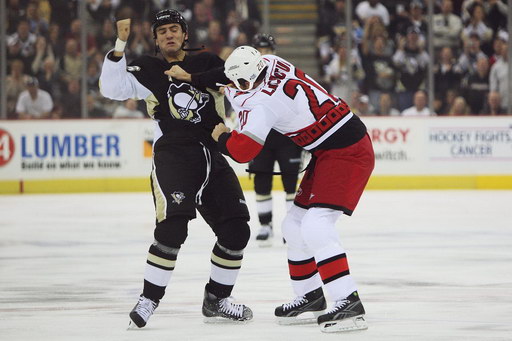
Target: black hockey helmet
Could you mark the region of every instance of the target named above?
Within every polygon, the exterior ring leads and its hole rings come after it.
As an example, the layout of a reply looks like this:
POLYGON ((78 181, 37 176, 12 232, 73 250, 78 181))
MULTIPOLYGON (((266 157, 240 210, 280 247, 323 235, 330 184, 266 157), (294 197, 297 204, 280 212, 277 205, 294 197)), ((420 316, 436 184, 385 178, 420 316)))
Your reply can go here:
POLYGON ((276 45, 275 39, 272 35, 264 33, 257 33, 253 38, 252 42, 252 46, 255 48, 269 48, 273 51, 275 51, 276 45))
POLYGON ((170 9, 172 10, 166 9, 167 10, 162 10, 157 13, 152 23, 153 38, 156 39, 156 29, 160 26, 168 24, 175 23, 179 24, 184 32, 187 33, 188 31, 188 26, 186 21, 182 15, 176 10, 170 9))

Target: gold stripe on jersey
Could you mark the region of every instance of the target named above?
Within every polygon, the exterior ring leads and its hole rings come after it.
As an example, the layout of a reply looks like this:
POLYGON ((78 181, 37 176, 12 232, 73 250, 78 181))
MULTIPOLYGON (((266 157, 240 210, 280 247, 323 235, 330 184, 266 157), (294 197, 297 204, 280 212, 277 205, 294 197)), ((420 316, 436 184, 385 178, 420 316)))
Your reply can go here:
POLYGON ((156 169, 153 163, 153 168, 151 172, 152 184, 152 189, 155 200, 155 206, 156 216, 157 222, 161 222, 166 219, 167 201, 164 194, 161 189, 156 174, 156 169))
POLYGON ((263 195, 259 194, 257 194, 256 197, 256 201, 258 202, 262 201, 266 201, 272 199, 272 195, 270 194, 263 195))
POLYGON ((240 268, 241 266, 242 260, 228 260, 220 257, 212 253, 211 257, 211 261, 214 263, 219 265, 222 266, 230 268, 240 268))
POLYGON ((148 255, 147 260, 151 262, 152 263, 171 269, 174 269, 176 262, 176 260, 170 260, 148 253, 148 255))
POLYGON ((158 100, 154 95, 155 94, 152 94, 145 99, 147 111, 149 116, 152 118, 154 118, 155 112, 154 108, 159 105, 159 101, 158 100))
POLYGON ((221 93, 210 88, 206 88, 207 92, 213 97, 215 105, 215 109, 219 116, 225 121, 226 115, 224 103, 224 97, 221 93))

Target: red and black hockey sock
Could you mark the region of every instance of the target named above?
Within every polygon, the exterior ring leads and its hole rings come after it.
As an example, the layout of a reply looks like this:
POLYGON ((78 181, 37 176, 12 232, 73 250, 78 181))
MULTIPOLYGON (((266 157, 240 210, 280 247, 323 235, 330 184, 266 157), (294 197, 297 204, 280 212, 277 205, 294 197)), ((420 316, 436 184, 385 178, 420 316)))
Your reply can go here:
POLYGON ((320 261, 317 264, 319 273, 322 280, 325 285, 339 278, 346 276, 350 274, 347 260, 345 252, 344 254, 339 254, 320 261))
POLYGON ((314 258, 310 258, 305 260, 295 261, 288 259, 288 264, 290 277, 292 281, 297 281, 304 280, 308 279, 312 277, 318 272, 317 265, 314 258))

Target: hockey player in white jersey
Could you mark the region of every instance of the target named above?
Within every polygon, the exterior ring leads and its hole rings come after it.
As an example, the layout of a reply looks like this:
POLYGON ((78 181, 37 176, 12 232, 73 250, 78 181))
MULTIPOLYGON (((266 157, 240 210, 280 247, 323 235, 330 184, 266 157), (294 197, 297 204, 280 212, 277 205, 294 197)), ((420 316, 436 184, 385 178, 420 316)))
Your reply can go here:
POLYGON ((231 131, 222 124, 218 124, 212 134, 222 152, 238 162, 249 162, 259 153, 269 132, 272 128, 291 139, 312 154, 312 160, 301 183, 292 207, 288 212, 282 226, 283 234, 287 242, 289 270, 291 281, 296 297, 293 301, 276 308, 275 313, 279 323, 288 324, 311 322, 311 318, 303 318, 308 314, 318 316, 316 320, 323 332, 335 332, 368 328, 364 317, 365 311, 358 294, 356 284, 350 273, 346 254, 334 225, 341 214, 352 215, 374 167, 374 155, 372 145, 365 126, 357 116, 353 114, 343 100, 330 94, 311 78, 284 59, 271 55, 261 56, 257 50, 248 46, 241 46, 233 51, 225 63, 224 70, 225 74, 235 87, 225 87, 224 92, 238 115, 240 125, 238 131, 231 131), (325 313, 326 303, 322 288, 326 290, 328 296, 334 303, 331 309, 325 313))

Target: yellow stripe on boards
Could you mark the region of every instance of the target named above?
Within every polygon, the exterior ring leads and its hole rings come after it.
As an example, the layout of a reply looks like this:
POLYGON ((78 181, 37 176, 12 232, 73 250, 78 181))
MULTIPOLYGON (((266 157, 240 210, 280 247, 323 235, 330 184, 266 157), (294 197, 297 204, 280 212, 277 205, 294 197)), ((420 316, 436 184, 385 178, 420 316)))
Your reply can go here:
MULTIPOLYGON (((93 192, 150 192, 150 182, 147 177, 139 178, 113 178, 91 179, 58 179, 17 181, 13 180, 0 180, 0 194, 39 193, 70 193, 93 192)), ((387 176, 377 175, 371 177, 366 189, 371 190, 402 190, 431 189, 436 190, 455 189, 508 190, 512 190, 512 175, 469 175, 431 176, 387 176)), ((253 179, 240 175, 239 179, 243 190, 248 191, 254 190, 253 179)), ((273 190, 282 192, 283 188, 279 176, 275 176, 273 190)))

